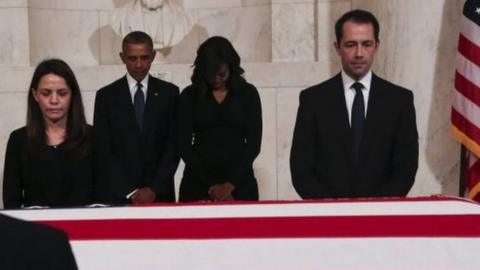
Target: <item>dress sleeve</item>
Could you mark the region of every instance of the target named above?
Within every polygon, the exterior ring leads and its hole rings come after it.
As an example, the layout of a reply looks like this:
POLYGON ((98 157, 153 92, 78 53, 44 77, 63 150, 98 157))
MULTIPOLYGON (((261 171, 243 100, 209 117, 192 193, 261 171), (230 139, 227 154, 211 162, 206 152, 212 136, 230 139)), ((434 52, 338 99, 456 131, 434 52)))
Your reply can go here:
POLYGON ((22 182, 22 176, 21 169, 22 171, 21 160, 21 147, 18 136, 18 134, 12 133, 9 138, 5 157, 4 171, 3 192, 4 209, 20 208, 24 203, 22 182))
POLYGON ((240 183, 247 177, 250 169, 254 161, 260 152, 262 136, 262 113, 260 97, 256 88, 252 85, 248 85, 249 88, 245 96, 246 120, 245 138, 246 146, 240 161, 234 171, 231 180, 233 185, 236 186, 240 183))

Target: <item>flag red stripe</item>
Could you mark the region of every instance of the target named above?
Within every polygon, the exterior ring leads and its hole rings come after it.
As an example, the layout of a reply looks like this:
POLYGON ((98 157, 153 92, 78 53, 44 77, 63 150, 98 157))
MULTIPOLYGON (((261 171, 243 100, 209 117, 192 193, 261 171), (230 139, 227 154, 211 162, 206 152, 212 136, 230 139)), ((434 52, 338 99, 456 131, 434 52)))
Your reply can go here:
POLYGON ((458 50, 463 56, 476 65, 480 67, 480 47, 479 47, 468 39, 462 34, 460 32, 459 39, 458 50))
POLYGON ((467 98, 478 106, 480 106, 480 87, 477 86, 457 71, 455 75, 455 89, 459 92, 465 97, 467 98))
POLYGON ((480 178, 480 161, 476 161, 467 171, 468 173, 468 184, 473 187, 478 181, 480 178))
POLYGON ((474 200, 478 196, 479 192, 478 191, 478 187, 475 188, 476 185, 478 185, 480 178, 480 160, 478 160, 472 164, 468 169, 467 167, 467 177, 466 182, 467 180, 467 185, 469 188, 469 196, 472 196, 474 200), (475 194, 470 194, 473 192, 475 194))
POLYGON ((478 144, 480 144, 480 129, 473 124, 467 119, 464 117, 453 108, 452 109, 451 116, 452 124, 454 125, 461 131, 478 144))
POLYGON ((263 217, 229 218, 165 219, 133 219, 99 220, 38 221, 38 222, 64 230, 69 236, 70 240, 130 240, 219 239, 277 238, 360 237, 480 237, 480 215, 405 215, 403 216, 342 216, 290 217, 263 217))

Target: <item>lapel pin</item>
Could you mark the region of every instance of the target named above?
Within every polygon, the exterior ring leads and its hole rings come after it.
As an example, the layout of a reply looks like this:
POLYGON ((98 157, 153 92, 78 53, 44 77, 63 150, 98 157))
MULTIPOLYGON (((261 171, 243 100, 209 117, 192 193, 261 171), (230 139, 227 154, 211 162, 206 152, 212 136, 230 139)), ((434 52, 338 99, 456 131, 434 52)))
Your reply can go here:
POLYGON ((155 91, 154 96, 158 96, 158 93, 156 92, 155 91))

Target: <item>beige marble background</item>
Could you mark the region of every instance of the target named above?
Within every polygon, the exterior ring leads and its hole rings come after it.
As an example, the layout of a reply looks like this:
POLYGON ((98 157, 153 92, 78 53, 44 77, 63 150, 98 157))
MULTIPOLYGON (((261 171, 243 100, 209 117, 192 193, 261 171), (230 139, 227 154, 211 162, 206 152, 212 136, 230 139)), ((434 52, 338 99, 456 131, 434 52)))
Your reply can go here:
MULTIPOLYGON (((258 87, 262 100, 264 124, 262 151, 254 165, 259 184, 261 200, 286 200, 299 198, 291 185, 288 158, 298 102, 298 94, 301 89, 326 79, 339 71, 339 62, 332 44, 334 40, 333 24, 340 15, 353 8, 369 9, 376 14, 381 24, 381 47, 376 59, 375 72, 381 76, 414 91, 420 142, 420 162, 416 182, 409 196, 439 194, 456 195, 458 191, 459 147, 448 132, 451 94, 453 87, 454 68, 459 22, 463 0, 204 0, 183 0, 184 6, 194 19, 195 27, 180 43, 158 59, 152 70, 153 75, 161 77, 183 87, 189 84, 192 63, 197 46, 207 38, 214 35, 222 35, 230 39, 241 55, 247 79, 258 87)), ((121 37, 115 35, 108 22, 113 11, 131 1, 127 0, 0 0, 0 37, 0 147, 0 153, 4 153, 9 132, 25 124, 26 92, 35 65, 44 58, 53 57, 62 58, 72 65, 81 86, 88 119, 91 124, 95 90, 123 75, 125 71, 118 58, 121 37)), ((3 154, 0 154, 0 172, 3 171, 3 154)), ((181 167, 177 173, 177 186, 181 175, 181 167)))

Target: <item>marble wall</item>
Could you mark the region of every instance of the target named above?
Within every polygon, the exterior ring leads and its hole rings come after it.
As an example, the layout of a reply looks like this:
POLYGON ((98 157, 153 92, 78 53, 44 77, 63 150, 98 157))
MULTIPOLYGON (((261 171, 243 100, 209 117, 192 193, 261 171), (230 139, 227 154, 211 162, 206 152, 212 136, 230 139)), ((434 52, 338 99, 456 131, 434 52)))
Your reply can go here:
POLYGON ((4 0, 0 2, 0 17, 2 18, 2 22, 0 25, 0 32, 3 36, 0 40, 0 48, 2 48, 0 55, 0 66, 18 66, 16 65, 24 66, 29 65, 30 61, 29 27, 28 22, 28 9, 27 0, 4 0))
MULTIPOLYGON (((31 49, 31 62, 36 63, 49 56, 58 56, 77 66, 89 66, 113 64, 121 64, 118 55, 122 37, 114 31, 111 25, 113 16, 126 5, 130 6, 132 1, 119 1, 105 0, 91 1, 31 0, 29 4, 30 43, 36 44, 31 49)), ((180 43, 167 50, 162 50, 158 55, 157 62, 168 63, 191 63, 195 56, 196 49, 200 43, 210 36, 221 35, 226 37, 236 44, 238 50, 246 61, 267 62, 271 61, 271 22, 270 1, 261 0, 255 1, 223 0, 224 1, 169 0, 182 3, 195 25, 180 43)))
POLYGON ((272 60, 276 62, 307 61, 336 61, 335 51, 333 46, 334 38, 333 26, 338 17, 347 11, 351 9, 351 0, 343 0, 272 0, 272 60))
MULTIPOLYGON (((188 85, 191 68, 197 46, 210 35, 223 35, 231 40, 241 55, 247 79, 258 87, 262 99, 264 126, 264 134, 261 153, 254 165, 259 184, 261 199, 299 199, 291 184, 288 159, 298 102, 298 93, 304 88, 328 78, 339 71, 339 62, 333 46, 334 39, 333 24, 342 13, 353 8, 362 8, 375 12, 381 24, 381 47, 376 59, 375 73, 414 91, 420 140, 420 165, 416 182, 409 196, 437 194, 457 195, 458 190, 458 167, 459 147, 448 132, 451 90, 453 86, 454 62, 462 0, 258 0, 183 0, 184 6, 194 20, 196 26, 178 45, 159 57, 152 69, 152 74, 173 82, 182 87, 188 85)), ((2 49, 0 56, 0 152, 4 154, 9 132, 25 123, 26 92, 34 66, 45 57, 61 57, 72 65, 82 88, 88 121, 92 121, 95 90, 123 75, 125 71, 118 58, 121 37, 114 32, 109 23, 112 13, 131 0, 4 0, 0 2, 0 13, 4 22, 0 27, 2 49)), ((0 155, 0 173, 3 167, 3 155, 0 155)), ((177 185, 182 173, 177 173, 177 185)))

